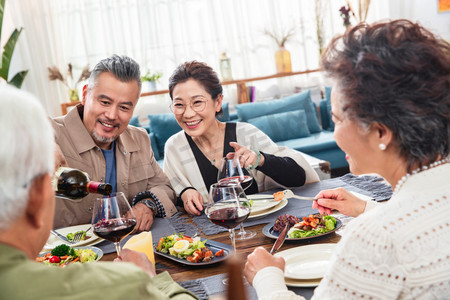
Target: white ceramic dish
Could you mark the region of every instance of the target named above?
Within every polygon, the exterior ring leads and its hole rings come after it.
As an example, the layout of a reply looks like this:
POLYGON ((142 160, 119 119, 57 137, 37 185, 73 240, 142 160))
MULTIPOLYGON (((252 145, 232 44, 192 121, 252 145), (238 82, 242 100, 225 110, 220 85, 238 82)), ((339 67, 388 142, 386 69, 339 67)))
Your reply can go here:
POLYGON ((288 199, 284 199, 276 203, 276 205, 264 210, 256 211, 252 210, 248 218, 249 219, 257 218, 265 216, 273 213, 280 210, 285 207, 288 203, 288 199))
POLYGON ((273 200, 274 201, 256 200, 252 202, 254 203, 253 204, 251 208, 251 213, 255 214, 266 210, 271 208, 281 203, 273 200))
MULTIPOLYGON (((99 243, 104 240, 100 238, 93 234, 92 229, 85 235, 90 238, 74 244, 72 244, 65 242, 53 234, 50 233, 49 238, 44 246, 44 250, 50 250, 57 246, 61 244, 66 244, 72 247, 77 247, 81 246, 94 245, 99 243)), ((82 224, 84 225, 79 225, 62 228, 54 230, 64 236, 65 236, 69 233, 75 233, 78 231, 82 230, 86 231, 92 224, 82 224)))
MULTIPOLYGON (((97 254, 97 258, 96 258, 95 262, 100 260, 103 256, 103 251, 99 248, 91 246, 84 246, 82 247, 73 247, 71 248, 78 249, 90 249, 96 253, 97 254)), ((46 251, 48 252, 43 252, 39 254, 39 257, 42 257, 46 255, 46 254, 50 252, 51 251, 46 251)))
POLYGON ((315 244, 297 247, 276 253, 276 256, 280 256, 284 258, 286 263, 285 270, 285 277, 289 279, 306 280, 319 279, 323 277, 329 265, 329 262, 336 246, 335 242, 326 244, 315 244))

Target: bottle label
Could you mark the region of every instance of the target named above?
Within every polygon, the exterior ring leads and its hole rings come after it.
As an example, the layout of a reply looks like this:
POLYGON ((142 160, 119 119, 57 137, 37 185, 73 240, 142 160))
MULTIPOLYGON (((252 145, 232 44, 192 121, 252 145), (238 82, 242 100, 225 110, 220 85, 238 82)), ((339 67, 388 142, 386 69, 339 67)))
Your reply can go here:
POLYGON ((101 182, 89 181, 87 184, 87 191, 90 193, 97 193, 99 185, 101 184, 101 182))
POLYGON ((67 170, 68 171, 73 169, 66 167, 59 167, 55 172, 52 179, 52 186, 54 191, 58 191, 58 180, 62 173, 67 170))

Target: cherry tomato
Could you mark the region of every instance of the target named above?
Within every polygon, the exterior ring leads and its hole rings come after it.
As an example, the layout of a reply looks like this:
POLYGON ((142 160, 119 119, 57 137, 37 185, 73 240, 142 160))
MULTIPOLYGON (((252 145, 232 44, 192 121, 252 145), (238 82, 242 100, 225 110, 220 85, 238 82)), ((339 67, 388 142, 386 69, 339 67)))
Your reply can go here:
POLYGON ((61 260, 60 257, 56 256, 52 256, 49 260, 50 263, 60 263, 61 260))

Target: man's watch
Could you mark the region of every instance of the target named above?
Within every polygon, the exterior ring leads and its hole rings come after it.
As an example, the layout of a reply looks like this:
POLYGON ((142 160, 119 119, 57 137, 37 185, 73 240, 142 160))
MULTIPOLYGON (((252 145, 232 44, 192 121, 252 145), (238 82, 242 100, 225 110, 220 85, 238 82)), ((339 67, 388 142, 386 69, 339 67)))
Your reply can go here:
POLYGON ((147 199, 143 199, 145 200, 142 200, 136 203, 136 204, 140 203, 144 204, 149 208, 152 210, 153 214, 153 216, 156 216, 157 212, 157 207, 155 203, 156 202, 152 202, 154 201, 147 199))

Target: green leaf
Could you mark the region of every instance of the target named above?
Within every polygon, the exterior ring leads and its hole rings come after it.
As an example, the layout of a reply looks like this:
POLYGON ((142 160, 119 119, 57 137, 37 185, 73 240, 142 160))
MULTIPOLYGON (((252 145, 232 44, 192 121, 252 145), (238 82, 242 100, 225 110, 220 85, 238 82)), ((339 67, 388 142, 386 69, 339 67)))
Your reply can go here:
POLYGON ((1 37, 2 27, 4 11, 5 3, 6 0, 0 0, 0 39, 1 37))
POLYGON ((22 30, 22 28, 18 29, 20 30, 15 29, 8 40, 4 47, 4 51, 2 54, 2 62, 0 72, 0 77, 4 78, 7 82, 8 78, 9 69, 11 61, 11 60, 14 50, 16 44, 19 36, 22 30))
POLYGON ((24 70, 17 73, 8 83, 12 85, 18 87, 16 88, 21 88, 23 82, 28 72, 28 70, 24 70))

